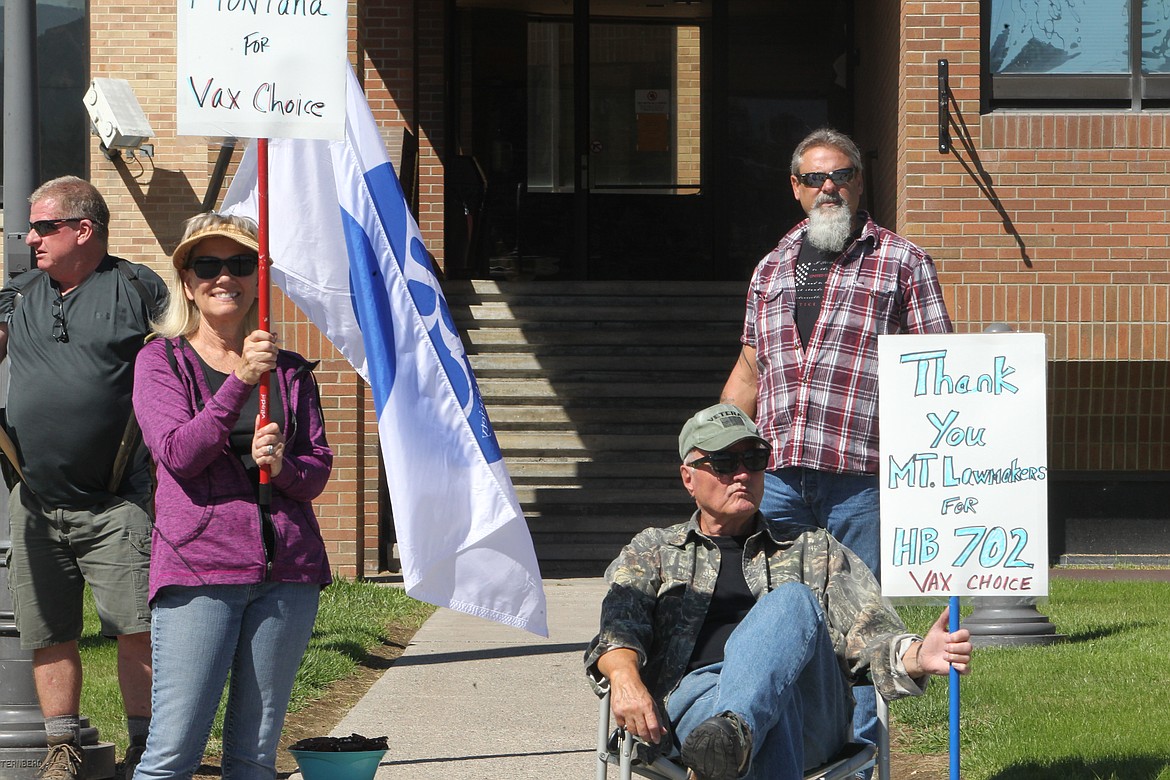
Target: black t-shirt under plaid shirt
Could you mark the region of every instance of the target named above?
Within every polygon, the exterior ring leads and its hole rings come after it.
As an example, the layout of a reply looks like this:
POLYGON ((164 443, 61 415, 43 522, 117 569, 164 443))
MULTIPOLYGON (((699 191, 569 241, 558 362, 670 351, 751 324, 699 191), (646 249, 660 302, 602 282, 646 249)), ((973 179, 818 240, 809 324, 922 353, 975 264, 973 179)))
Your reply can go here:
POLYGON ((821 310, 825 284, 832 262, 839 256, 840 252, 827 251, 814 246, 810 241, 806 240, 801 243, 795 270, 795 289, 796 321, 802 348, 807 348, 814 327, 821 310))

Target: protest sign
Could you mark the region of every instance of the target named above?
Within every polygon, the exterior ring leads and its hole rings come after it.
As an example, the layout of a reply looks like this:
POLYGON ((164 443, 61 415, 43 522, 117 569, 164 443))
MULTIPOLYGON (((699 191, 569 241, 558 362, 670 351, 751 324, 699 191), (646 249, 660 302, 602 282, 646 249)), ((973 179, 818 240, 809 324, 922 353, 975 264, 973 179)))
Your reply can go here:
POLYGON ((879 390, 882 586, 886 596, 998 596, 1031 597, 1047 595, 1048 583, 1045 340, 1044 334, 884 335, 879 338, 879 390))
POLYGON ((177 115, 178 134, 249 138, 290 138, 336 140, 343 138, 346 108, 347 38, 347 4, 342 0, 178 0, 177 115))

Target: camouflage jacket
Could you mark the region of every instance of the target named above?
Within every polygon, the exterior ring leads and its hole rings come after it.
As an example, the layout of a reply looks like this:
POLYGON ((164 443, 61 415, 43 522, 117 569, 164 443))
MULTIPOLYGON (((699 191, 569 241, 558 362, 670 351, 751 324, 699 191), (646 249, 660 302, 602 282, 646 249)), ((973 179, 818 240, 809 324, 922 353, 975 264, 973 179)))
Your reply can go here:
MULTIPOLYGON (((597 660, 610 649, 632 648, 638 655, 644 682, 657 701, 664 702, 682 680, 710 604, 719 571, 720 549, 699 530, 697 511, 690 521, 666 528, 647 528, 633 538, 606 570, 610 587, 602 605, 600 633, 585 650, 585 668, 599 696, 607 685, 597 669, 597 660)), ((782 583, 802 582, 813 591, 827 619, 828 630, 843 671, 851 680, 861 679, 868 670, 879 693, 888 700, 922 693, 928 678, 910 679, 900 657, 918 636, 906 633, 900 617, 883 605, 878 583, 858 557, 822 529, 790 524, 765 523, 757 513, 757 528, 744 545, 743 559, 746 582, 757 600, 782 583)))

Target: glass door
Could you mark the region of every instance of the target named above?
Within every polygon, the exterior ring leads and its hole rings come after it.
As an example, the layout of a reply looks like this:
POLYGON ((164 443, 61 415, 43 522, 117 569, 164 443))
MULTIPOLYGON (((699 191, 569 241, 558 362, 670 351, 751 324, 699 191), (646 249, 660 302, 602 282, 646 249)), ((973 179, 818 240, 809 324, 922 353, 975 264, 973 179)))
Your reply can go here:
POLYGON ((592 23, 590 34, 590 119, 588 128, 589 222, 590 270, 606 278, 627 279, 704 278, 710 251, 709 218, 702 176, 701 31, 697 25, 670 23, 614 23, 592 23))
POLYGON ((470 100, 461 100, 461 136, 476 164, 466 165, 472 186, 481 171, 485 193, 479 234, 471 237, 479 204, 467 203, 469 263, 492 276, 509 278, 604 279, 701 278, 706 272, 690 265, 708 263, 710 242, 702 178, 701 30, 697 24, 658 19, 590 21, 584 36, 574 17, 477 10, 462 14, 461 76, 470 82, 470 100), (585 39, 587 57, 577 56, 585 39), (587 102, 578 90, 587 89, 587 102))
POLYGON ((753 266, 802 215, 789 187, 789 159, 796 142, 812 128, 828 123, 849 133, 852 123, 852 0, 782 3, 771 0, 732 0, 653 3, 619 0, 456 0, 451 133, 458 151, 447 159, 448 269, 456 275, 518 279, 693 280, 746 279, 753 266), (813 53, 791 31, 818 29, 813 53))
POLYGON ((534 272, 560 273, 565 263, 573 262, 574 244, 585 241, 584 260, 588 278, 617 279, 670 278, 707 254, 706 220, 703 208, 700 77, 701 73, 700 32, 698 26, 658 22, 597 22, 589 24, 588 91, 588 120, 581 123, 575 110, 578 64, 573 56, 574 37, 571 22, 536 20, 528 22, 528 117, 527 180, 520 199, 521 256, 530 255, 534 272), (579 181, 588 200, 588 230, 582 235, 570 229, 579 181), (578 170, 575 153, 582 132, 588 142, 578 170))

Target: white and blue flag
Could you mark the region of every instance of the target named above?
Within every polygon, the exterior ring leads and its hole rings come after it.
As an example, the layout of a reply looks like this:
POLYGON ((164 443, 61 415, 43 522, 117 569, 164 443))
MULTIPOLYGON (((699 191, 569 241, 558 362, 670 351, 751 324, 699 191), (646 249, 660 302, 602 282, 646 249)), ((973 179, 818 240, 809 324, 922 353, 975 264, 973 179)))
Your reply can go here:
MULTIPOLYGON (((406 590, 414 598, 547 636, 546 600, 531 538, 468 360, 431 265, 431 259, 407 204, 371 111, 351 69, 347 89, 346 138, 340 142, 276 139, 269 141, 269 240, 272 279, 371 384, 406 590)), ((224 211, 257 217, 256 156, 252 147, 245 154, 224 202, 224 211)))

